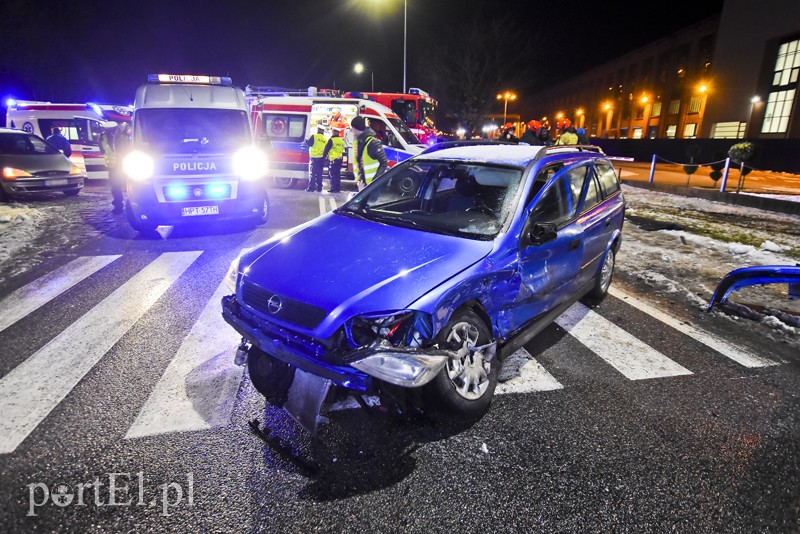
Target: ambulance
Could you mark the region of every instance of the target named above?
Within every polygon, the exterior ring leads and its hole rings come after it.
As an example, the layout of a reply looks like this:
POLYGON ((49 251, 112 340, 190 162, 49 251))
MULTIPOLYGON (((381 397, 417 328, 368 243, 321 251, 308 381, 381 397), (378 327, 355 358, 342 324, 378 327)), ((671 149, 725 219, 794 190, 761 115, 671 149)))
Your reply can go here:
POLYGON ((22 101, 10 100, 7 108, 6 127, 15 128, 46 138, 50 136, 53 127, 60 127, 64 136, 69 140, 72 150, 70 160, 91 179, 108 179, 108 170, 105 165, 99 139, 103 128, 113 127, 122 122, 130 122, 133 109, 131 106, 101 105, 92 103, 78 104, 71 104, 31 101, 22 101))
POLYGON ((349 126, 352 119, 359 115, 364 116, 383 144, 390 167, 423 151, 425 147, 400 118, 390 109, 376 102, 363 98, 343 98, 333 91, 310 87, 306 90, 286 90, 271 88, 247 86, 245 90, 250 106, 250 119, 260 143, 268 152, 269 166, 268 174, 280 188, 292 188, 300 179, 309 179, 309 163, 308 148, 303 142, 321 126, 327 138, 345 131, 345 139, 347 164, 344 168, 342 179, 353 179, 354 137, 349 126))
POLYGON ((134 105, 132 147, 121 163, 127 179, 127 198, 125 212, 130 225, 137 231, 150 232, 160 225, 194 224, 237 219, 256 224, 266 223, 269 213, 269 199, 265 188, 266 154, 257 147, 248 115, 247 103, 243 91, 233 85, 229 77, 163 74, 150 74, 147 83, 137 89, 134 105))

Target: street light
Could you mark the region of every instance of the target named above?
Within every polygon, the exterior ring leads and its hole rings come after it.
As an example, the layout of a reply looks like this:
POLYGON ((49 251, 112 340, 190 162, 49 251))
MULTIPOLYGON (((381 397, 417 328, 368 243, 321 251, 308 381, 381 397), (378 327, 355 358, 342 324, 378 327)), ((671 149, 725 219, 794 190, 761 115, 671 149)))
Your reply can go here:
POLYGON ((369 70, 369 71, 371 75, 371 92, 374 92, 374 72, 370 69, 366 69, 363 64, 359 62, 355 64, 354 68, 354 72, 358 74, 362 74, 365 70, 369 70))
POLYGON ((503 124, 506 124, 507 109, 507 105, 509 100, 516 100, 517 95, 508 91, 504 92, 506 93, 496 95, 498 100, 504 100, 504 113, 503 124))

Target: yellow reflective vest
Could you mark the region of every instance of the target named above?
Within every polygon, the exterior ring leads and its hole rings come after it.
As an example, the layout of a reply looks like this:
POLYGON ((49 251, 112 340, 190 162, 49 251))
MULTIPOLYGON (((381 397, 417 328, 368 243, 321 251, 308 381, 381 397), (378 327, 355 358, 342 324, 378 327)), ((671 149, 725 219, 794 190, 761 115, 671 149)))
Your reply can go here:
POLYGON ((345 142, 343 138, 339 137, 334 137, 330 139, 332 145, 328 153, 328 159, 331 161, 343 158, 345 147, 345 142))
POLYGON ((319 133, 315 133, 312 137, 313 137, 313 143, 309 149, 309 156, 312 158, 322 158, 327 141, 327 140, 323 134, 319 133))
POLYGON ((358 161, 359 149, 359 142, 357 138, 354 143, 354 152, 356 160, 354 167, 354 171, 357 181, 363 181, 368 184, 373 180, 380 166, 379 162, 370 156, 368 149, 371 142, 379 142, 376 138, 369 136, 366 140, 361 158, 361 162, 358 161), (363 178, 362 175, 362 169, 363 171, 363 178))

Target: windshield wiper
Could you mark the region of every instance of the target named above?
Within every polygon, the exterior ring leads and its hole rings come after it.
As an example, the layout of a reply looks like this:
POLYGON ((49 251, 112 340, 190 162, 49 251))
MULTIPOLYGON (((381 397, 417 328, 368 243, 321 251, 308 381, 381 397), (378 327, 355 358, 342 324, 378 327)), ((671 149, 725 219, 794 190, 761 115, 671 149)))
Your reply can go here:
POLYGON ((334 213, 355 218, 363 220, 369 220, 369 218, 364 215, 363 210, 356 211, 356 210, 344 208, 341 208, 334 210, 334 213))

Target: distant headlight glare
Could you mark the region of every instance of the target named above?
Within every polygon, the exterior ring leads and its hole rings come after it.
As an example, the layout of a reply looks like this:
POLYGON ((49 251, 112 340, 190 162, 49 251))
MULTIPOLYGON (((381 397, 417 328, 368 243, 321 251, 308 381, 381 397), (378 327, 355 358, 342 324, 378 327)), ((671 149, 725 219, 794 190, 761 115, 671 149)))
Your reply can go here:
POLYGON ((133 151, 127 155, 123 161, 123 170, 128 177, 135 181, 145 181, 154 175, 154 163, 153 158, 141 151, 133 151))
POLYGON ((233 172, 245 180, 252 181, 260 179, 266 174, 267 168, 267 158, 265 153, 261 150, 253 146, 248 146, 238 150, 233 157, 233 172))

